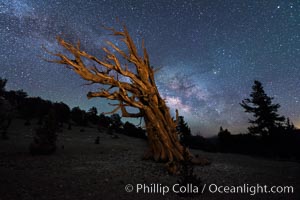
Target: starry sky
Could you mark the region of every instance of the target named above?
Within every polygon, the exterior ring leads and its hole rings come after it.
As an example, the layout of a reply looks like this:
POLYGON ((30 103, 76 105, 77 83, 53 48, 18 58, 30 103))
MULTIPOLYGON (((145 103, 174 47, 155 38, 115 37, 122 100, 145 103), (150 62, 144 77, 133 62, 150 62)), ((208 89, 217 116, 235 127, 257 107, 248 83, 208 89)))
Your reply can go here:
POLYGON ((178 108, 191 128, 193 133, 205 136, 216 135, 220 126, 227 128, 233 133, 246 132, 249 115, 245 114, 239 103, 250 94, 253 81, 258 80, 262 82, 267 94, 275 98, 273 102, 281 104, 279 113, 290 118, 296 126, 300 126, 300 0, 167 0, 163 1, 151 0, 46 0, 0 0, 0 77, 8 79, 7 90, 23 89, 31 96, 40 96, 45 99, 67 103, 70 107, 79 106, 85 110, 95 105, 100 113, 112 110, 107 100, 101 99, 87 100, 85 93, 100 86, 86 86, 84 81, 73 72, 60 65, 45 62, 40 57, 49 58, 48 54, 40 46, 44 46, 51 51, 61 51, 54 38, 58 35, 74 42, 80 39, 84 50, 95 55, 101 55, 100 47, 108 40, 119 44, 119 40, 108 34, 101 26, 122 28, 116 18, 125 23, 136 44, 140 46, 143 38, 150 57, 151 65, 162 68, 155 76, 160 93, 167 101, 172 113, 178 108))

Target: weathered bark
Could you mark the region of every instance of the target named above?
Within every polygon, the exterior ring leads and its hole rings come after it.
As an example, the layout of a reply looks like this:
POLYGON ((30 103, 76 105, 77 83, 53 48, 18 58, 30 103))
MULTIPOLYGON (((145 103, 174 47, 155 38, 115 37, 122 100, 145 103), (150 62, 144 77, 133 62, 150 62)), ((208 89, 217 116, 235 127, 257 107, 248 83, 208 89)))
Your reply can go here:
POLYGON ((126 44, 128 54, 126 53, 110 42, 106 43, 110 46, 102 48, 106 55, 105 59, 101 60, 81 50, 79 41, 75 46, 58 37, 57 42, 75 57, 73 59, 62 53, 49 53, 59 58, 58 60, 49 60, 52 62, 63 64, 68 66, 84 79, 93 83, 111 86, 107 89, 102 89, 99 91, 87 93, 88 98, 101 97, 113 100, 119 100, 118 104, 113 105, 117 107, 111 113, 115 112, 120 109, 123 117, 143 117, 145 122, 149 143, 151 157, 157 161, 166 161, 170 162, 183 160, 183 148, 179 141, 175 123, 171 116, 165 101, 160 95, 156 86, 154 75, 155 71, 150 65, 148 54, 143 43, 143 56, 138 56, 138 51, 131 38, 125 26, 122 32, 110 29, 115 36, 121 36, 121 40, 126 44), (129 70, 129 66, 120 63, 120 55, 129 64, 135 68, 134 72, 129 70), (137 108, 140 113, 128 113, 126 109, 128 106, 137 108), (98 66, 89 67, 84 63, 85 58, 91 61, 98 66), (130 83, 119 80, 122 76, 130 79, 130 83), (113 49, 118 55, 113 53, 109 48, 113 49))

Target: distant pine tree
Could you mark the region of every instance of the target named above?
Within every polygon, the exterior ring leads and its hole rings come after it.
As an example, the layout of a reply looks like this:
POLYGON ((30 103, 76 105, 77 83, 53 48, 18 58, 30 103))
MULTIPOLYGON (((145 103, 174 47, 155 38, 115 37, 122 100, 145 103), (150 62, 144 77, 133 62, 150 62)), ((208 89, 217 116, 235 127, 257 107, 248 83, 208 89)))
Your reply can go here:
POLYGON ((96 107, 93 107, 89 109, 87 113, 88 120, 94 124, 97 124, 99 121, 99 116, 97 114, 98 112, 96 107))
POLYGON ((108 128, 110 126, 111 122, 111 118, 107 116, 105 116, 102 112, 99 116, 98 129, 100 132, 101 132, 103 128, 108 128))
POLYGON ((262 83, 256 80, 255 80, 252 88, 252 92, 250 95, 251 98, 244 99, 240 105, 244 108, 246 113, 253 113, 254 120, 249 119, 249 121, 252 125, 248 129, 251 134, 264 136, 268 136, 272 134, 272 132, 276 132, 276 128, 282 127, 282 123, 284 122, 285 118, 277 113, 280 106, 279 104, 273 104, 272 102, 273 98, 268 96, 265 92, 263 88, 262 83))
POLYGON ((0 78, 0 96, 3 96, 5 91, 5 87, 7 82, 7 79, 4 79, 0 78))
POLYGON ((191 136, 191 131, 188 125, 185 121, 183 116, 179 116, 178 121, 177 127, 175 128, 177 128, 177 132, 178 132, 180 136, 180 140, 183 145, 187 145, 187 138, 191 136))
POLYGON ((225 131, 221 125, 218 135, 219 138, 224 138, 232 136, 231 135, 231 133, 227 130, 229 129, 225 129, 225 131))
POLYGON ((123 125, 123 123, 122 123, 120 115, 118 113, 114 113, 116 114, 113 114, 110 116, 111 122, 110 128, 113 130, 118 131, 116 132, 120 131, 120 129, 123 125))
POLYGON ((92 107, 88 110, 88 114, 93 115, 97 115, 98 112, 96 107, 92 107))
POLYGON ((78 106, 76 107, 74 107, 71 111, 71 118, 75 123, 77 125, 82 126, 86 126, 88 122, 87 119, 86 113, 83 109, 82 111, 78 106))
POLYGON ((294 125, 290 120, 288 117, 285 123, 285 128, 287 131, 291 131, 295 130, 295 126, 294 125))

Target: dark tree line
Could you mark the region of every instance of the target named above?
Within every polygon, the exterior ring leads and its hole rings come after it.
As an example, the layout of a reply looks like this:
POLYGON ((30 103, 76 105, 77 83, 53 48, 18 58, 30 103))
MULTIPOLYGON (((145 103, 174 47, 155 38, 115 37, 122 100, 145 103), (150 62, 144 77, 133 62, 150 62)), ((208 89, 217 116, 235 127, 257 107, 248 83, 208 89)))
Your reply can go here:
MULTIPOLYGON (((93 107, 86 111, 77 106, 71 109, 68 105, 62 102, 52 102, 48 100, 45 100, 39 97, 29 97, 26 92, 22 90, 14 91, 6 91, 5 88, 7 81, 6 79, 0 79, 0 97, 8 103, 13 107, 14 112, 9 112, 14 114, 10 118, 20 118, 25 120, 25 125, 31 125, 33 119, 38 119, 38 124, 42 127, 49 122, 49 113, 57 124, 58 127, 62 127, 66 123, 70 129, 72 125, 79 126, 85 126, 96 125, 99 129, 104 128, 108 129, 109 128, 115 132, 124 133, 128 135, 133 136, 145 138, 145 132, 141 128, 137 128, 134 124, 127 122, 124 124, 121 120, 120 114, 113 114, 110 116, 106 116, 102 113, 99 114, 97 108, 93 107)), ((3 116, 3 113, 7 113, 7 111, 3 110, 1 106, 1 116, 3 116)))
POLYGON ((32 126, 33 119, 37 120, 37 127, 35 130, 33 140, 29 147, 30 152, 34 155, 41 154, 45 155, 50 154, 56 151, 56 141, 58 132, 62 131, 64 124, 68 125, 68 130, 72 129, 72 125, 84 127, 87 126, 96 125, 100 131, 105 131, 124 134, 130 136, 146 139, 145 131, 141 127, 139 128, 130 122, 123 123, 119 114, 114 114, 110 116, 106 116, 103 114, 98 114, 98 111, 96 107, 90 108, 87 112, 79 107, 75 107, 71 109, 68 105, 62 102, 52 102, 48 100, 45 100, 39 97, 29 97, 26 92, 21 90, 17 91, 6 91, 5 86, 8 80, 0 78, 0 125, 1 135, 2 139, 8 139, 9 137, 6 132, 12 120, 18 118, 25 120, 24 126, 32 126), (10 107, 13 109, 8 109, 10 107))
POLYGON ((7 80, 3 79, 0 79, 1 98, 6 100, 13 108, 15 112, 13 118, 21 118, 25 120, 25 125, 31 125, 31 119, 38 119, 38 124, 41 125, 50 112, 52 112, 56 120, 60 125, 64 123, 70 123, 71 120, 77 125, 87 125, 88 119, 92 123, 96 124, 99 116, 95 117, 97 114, 97 109, 94 107, 89 110, 89 112, 82 110, 78 107, 75 107, 71 110, 69 106, 62 102, 52 102, 48 100, 45 100, 39 97, 29 97, 27 93, 22 90, 14 91, 6 91, 5 87, 7 80))

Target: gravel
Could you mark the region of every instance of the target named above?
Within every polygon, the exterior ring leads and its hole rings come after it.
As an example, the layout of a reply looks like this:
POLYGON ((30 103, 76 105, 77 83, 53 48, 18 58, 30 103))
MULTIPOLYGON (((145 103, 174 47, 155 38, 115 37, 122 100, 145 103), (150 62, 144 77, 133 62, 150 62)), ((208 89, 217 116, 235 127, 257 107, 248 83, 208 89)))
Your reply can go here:
MULTIPOLYGON (((29 154, 28 146, 31 141, 34 128, 30 127, 24 127, 22 121, 17 119, 8 131, 9 140, 0 141, 0 200, 31 200, 36 199, 41 200, 60 199, 84 200, 117 199, 185 199, 170 191, 166 194, 135 192, 125 192, 125 185, 132 184, 135 188, 137 184, 145 184, 150 187, 156 184, 160 186, 168 186, 171 191, 172 186, 177 183, 178 177, 168 174, 164 168, 164 164, 142 159, 143 154, 147 148, 147 142, 141 139, 133 138, 122 135, 116 140, 104 132, 100 133, 94 128, 85 128, 85 132, 80 132, 80 127, 75 127, 71 130, 64 129, 62 133, 58 133, 58 148, 55 154, 48 156, 33 156, 29 154), (100 144, 94 144, 94 139, 100 135, 100 144)), ((194 171, 202 180, 203 185, 207 184, 204 194, 196 195, 193 199, 300 199, 300 164, 295 162, 269 160, 261 158, 233 154, 211 153, 199 151, 192 151, 211 160, 213 164, 206 166, 195 166, 194 171), (293 186, 294 194, 228 194, 212 193, 207 190, 212 183, 221 186, 251 186, 255 185, 280 186, 293 186)))

